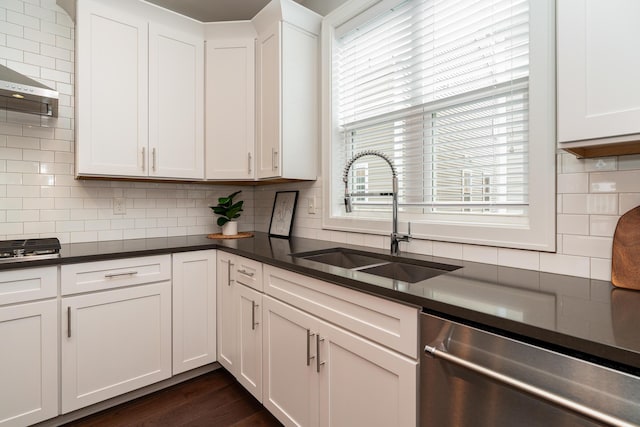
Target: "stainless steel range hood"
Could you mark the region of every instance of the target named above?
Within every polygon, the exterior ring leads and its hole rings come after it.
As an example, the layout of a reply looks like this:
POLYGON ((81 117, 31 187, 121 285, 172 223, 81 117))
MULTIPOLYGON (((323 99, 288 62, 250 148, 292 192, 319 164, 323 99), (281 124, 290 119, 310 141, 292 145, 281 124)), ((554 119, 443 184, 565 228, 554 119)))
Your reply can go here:
POLYGON ((56 117, 58 116, 58 92, 32 79, 4 66, 0 65, 0 109, 4 109, 17 111, 34 114, 56 117))

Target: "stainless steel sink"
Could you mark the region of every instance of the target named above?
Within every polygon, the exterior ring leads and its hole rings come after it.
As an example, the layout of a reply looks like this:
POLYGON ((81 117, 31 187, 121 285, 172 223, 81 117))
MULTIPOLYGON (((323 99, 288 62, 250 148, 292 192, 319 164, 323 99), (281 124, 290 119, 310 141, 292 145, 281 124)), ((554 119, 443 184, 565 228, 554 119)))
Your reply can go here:
POLYGON ((297 254, 292 254, 293 256, 313 261, 331 265, 347 269, 353 269, 366 266, 371 266, 389 261, 384 259, 343 248, 333 248, 327 250, 310 252, 297 254))
POLYGON ((389 263, 361 269, 358 271, 410 283, 414 283, 434 277, 454 270, 460 267, 455 266, 446 266, 451 268, 433 268, 425 266, 411 264, 398 262, 391 262, 389 263))
POLYGON ((460 268, 459 266, 423 261, 404 262, 395 260, 390 256, 352 250, 338 247, 324 250, 292 254, 294 257, 351 270, 409 283, 414 283, 434 277, 460 268))

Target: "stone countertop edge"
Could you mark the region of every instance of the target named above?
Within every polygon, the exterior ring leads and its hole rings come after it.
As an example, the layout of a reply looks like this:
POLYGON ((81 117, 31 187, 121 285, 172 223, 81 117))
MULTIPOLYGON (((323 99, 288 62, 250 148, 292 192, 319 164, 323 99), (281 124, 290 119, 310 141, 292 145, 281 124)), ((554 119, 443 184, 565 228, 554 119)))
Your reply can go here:
MULTIPOLYGON (((253 238, 228 240, 214 240, 202 235, 63 244, 60 258, 26 261, 7 262, 0 264, 0 270, 70 264, 211 249, 218 249, 331 283, 417 307, 423 311, 540 346, 572 355, 636 375, 640 375, 640 338, 632 348, 618 346, 605 340, 597 340, 481 312, 458 305, 440 301, 407 291, 395 289, 391 286, 392 279, 377 278, 375 283, 352 277, 343 269, 292 257, 291 254, 339 247, 368 252, 391 258, 385 250, 342 243, 295 237, 289 239, 273 238, 262 232, 255 232, 253 238)), ((459 271, 464 271, 464 280, 473 280, 496 287, 490 278, 494 271, 507 271, 509 275, 538 277, 537 280, 565 282, 567 286, 588 286, 592 282, 605 289, 614 289, 610 282, 517 269, 411 253, 402 253, 396 259, 419 262, 439 262, 463 267, 459 271)), ((437 281, 437 277, 424 282, 437 281)), ((640 291, 628 291, 637 293, 640 300, 640 291)), ((628 328, 636 328, 631 323, 628 328)))

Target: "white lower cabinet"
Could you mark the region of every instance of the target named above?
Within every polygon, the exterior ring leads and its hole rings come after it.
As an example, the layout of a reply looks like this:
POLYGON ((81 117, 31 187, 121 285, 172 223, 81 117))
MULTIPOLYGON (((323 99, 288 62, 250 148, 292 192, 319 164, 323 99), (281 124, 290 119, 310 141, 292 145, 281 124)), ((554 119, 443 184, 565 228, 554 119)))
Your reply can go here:
POLYGON ((262 402, 262 312, 262 294, 243 285, 235 284, 235 305, 238 309, 237 326, 237 345, 238 345, 236 370, 235 374, 238 381, 258 400, 262 402))
POLYGON ((260 401, 262 400, 262 293, 255 290, 261 288, 261 278, 262 264, 245 258, 221 252, 218 257, 218 362, 235 376, 238 381, 260 401))
MULTIPOLYGON (((63 265, 61 274, 62 280, 89 275, 97 275, 98 270, 108 283, 111 289, 98 292, 67 296, 61 298, 61 368, 62 413, 66 413, 171 377, 171 279, 144 283, 145 276, 140 277, 141 284, 136 283, 136 265, 128 265, 126 271, 119 272, 117 260, 83 264, 87 273, 79 272, 76 264, 73 275, 67 275, 63 265), (119 282, 128 287, 118 287, 119 282)), ((148 265, 147 258, 138 258, 140 266, 148 265)), ((170 256, 166 255, 165 262, 170 262, 170 256)))
POLYGON ((232 284, 233 271, 235 256, 224 252, 219 252, 217 259, 217 322, 218 346, 217 350, 218 362, 230 372, 234 374, 237 361, 237 313, 235 305, 231 302, 235 299, 232 284))
POLYGON ((263 403, 284 425, 315 426, 349 426, 356 425, 379 426, 415 426, 417 417, 416 397, 418 368, 417 361, 392 351, 265 295, 263 302, 264 336, 264 388, 263 403))
POLYGON ((185 252, 173 254, 173 351, 173 375, 183 372, 214 362, 216 358, 216 250, 206 250, 204 251, 185 252))
POLYGON ((57 301, 49 300, 4 307, 0 307, 0 392, 0 427, 30 425, 54 417, 58 414, 58 368, 57 301))

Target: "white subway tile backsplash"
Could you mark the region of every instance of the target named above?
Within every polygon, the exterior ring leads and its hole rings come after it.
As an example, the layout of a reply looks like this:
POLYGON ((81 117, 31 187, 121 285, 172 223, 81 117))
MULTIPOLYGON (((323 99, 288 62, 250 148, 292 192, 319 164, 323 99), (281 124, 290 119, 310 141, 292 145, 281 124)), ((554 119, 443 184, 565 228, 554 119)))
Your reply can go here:
POLYGON ((35 42, 31 40, 25 39, 21 33, 19 37, 7 35, 6 39, 6 43, 7 47, 17 49, 25 52, 38 53, 40 52, 40 46, 39 42, 35 42))
POLYGON ((607 258, 606 259, 600 258, 591 258, 591 268, 590 277, 593 279, 611 281, 611 259, 607 258))
POLYGON ((53 10, 42 8, 33 4, 25 3, 24 8, 24 13, 29 16, 35 17, 43 21, 42 24, 45 24, 45 22, 55 22, 56 18, 56 14, 53 10))
POLYGON ((579 215, 559 214, 557 217, 557 232, 561 234, 566 234, 589 235, 589 215, 579 215))
POLYGON ((619 195, 619 206, 620 204, 619 211, 620 215, 621 215, 634 208, 640 205, 640 192, 636 193, 623 193, 619 195))
POLYGON ((2 20, 4 21, 0 21, 0 31, 6 36, 5 40, 6 40, 12 37, 24 37, 24 26, 20 25, 9 22, 2 20))
POLYGON ((16 49, 4 46, 0 46, 0 58, 3 58, 7 60, 14 61, 22 62, 24 57, 24 55, 23 51, 16 49))
POLYGON ((40 29, 40 21, 38 18, 26 15, 20 10, 11 10, 7 9, 6 16, 7 22, 12 23, 26 27, 32 28, 38 30, 40 29))
POLYGON ((562 197, 562 212, 566 214, 589 214, 589 203, 587 194, 563 194, 562 197))
POLYGON ((3 0, 2 7, 6 9, 7 10, 18 12, 24 12, 24 3, 20 0, 3 0))
POLYGON ((563 254, 576 255, 589 257, 606 258, 610 258, 612 253, 612 237, 581 236, 569 235, 563 235, 563 254))
POLYGON ((498 248, 498 265, 509 267, 519 268, 531 270, 539 270, 540 266, 540 255, 538 252, 503 248, 498 248))
MULTIPOLYGON (((33 41, 50 45, 55 45, 55 35, 36 30, 29 28, 24 28, 24 38, 33 41)), ((39 48, 37 52, 39 54, 39 48)))
POLYGON ((498 264, 498 248, 494 247, 471 245, 463 245, 463 255, 462 259, 466 261, 478 262, 485 263, 494 264, 498 264))
POLYGON ((55 209, 55 204, 57 199, 49 198, 24 198, 22 205, 24 209, 55 209))
POLYGON ((590 215, 590 234, 593 236, 601 236, 608 237, 613 236, 619 217, 617 216, 608 216, 590 215))
POLYGON ((618 215, 618 194, 589 194, 587 196, 588 208, 587 212, 590 214, 611 215, 618 215))
POLYGON ((584 193, 588 192, 589 178, 589 174, 585 173, 575 173, 571 174, 563 174, 558 176, 557 188, 559 193, 584 193))
POLYGON ((540 253, 540 269, 543 271, 552 273, 582 277, 589 277, 590 273, 590 259, 587 257, 566 255, 560 254, 540 253))
POLYGON ((463 259, 463 244, 445 242, 441 242, 433 241, 433 256, 458 259, 463 259))

